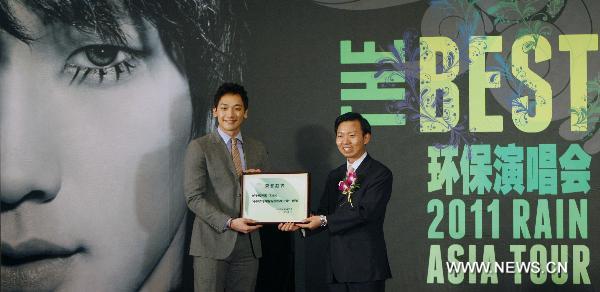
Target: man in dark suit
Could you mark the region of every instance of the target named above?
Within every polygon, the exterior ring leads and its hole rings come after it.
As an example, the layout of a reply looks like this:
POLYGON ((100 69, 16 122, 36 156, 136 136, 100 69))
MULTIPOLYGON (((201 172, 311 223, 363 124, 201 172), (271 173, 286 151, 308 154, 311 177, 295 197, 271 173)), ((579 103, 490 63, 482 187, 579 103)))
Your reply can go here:
POLYGON ((241 135, 241 125, 247 117, 248 101, 245 89, 237 84, 225 83, 218 89, 214 99, 213 115, 218 119, 218 127, 215 132, 191 141, 188 147, 185 160, 184 192, 189 209, 195 214, 189 252, 193 257, 195 291, 254 291, 259 264, 258 260, 261 256, 261 244, 258 230, 261 226, 249 219, 239 218, 241 195, 240 177, 243 172, 258 172, 266 167, 267 153, 262 143, 241 135))
POLYGON ((339 151, 348 161, 330 172, 327 181, 317 214, 307 218, 303 224, 283 223, 279 225, 279 230, 292 231, 302 228, 310 231, 328 230, 330 239, 329 244, 328 278, 330 291, 352 291, 363 292, 376 291, 381 292, 385 291, 385 280, 391 277, 383 231, 386 207, 391 195, 393 175, 387 167, 367 154, 366 146, 371 139, 371 128, 367 120, 357 113, 347 113, 338 117, 335 122, 336 142, 339 151))

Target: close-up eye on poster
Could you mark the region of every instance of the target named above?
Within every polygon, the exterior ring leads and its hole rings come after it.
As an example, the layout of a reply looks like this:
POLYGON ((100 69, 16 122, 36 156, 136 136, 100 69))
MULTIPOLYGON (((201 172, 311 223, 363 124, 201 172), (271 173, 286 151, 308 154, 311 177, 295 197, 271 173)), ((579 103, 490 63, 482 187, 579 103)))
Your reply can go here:
POLYGON ((600 221, 595 221, 600 201, 600 0, 0 0, 0 291, 386 292, 407 291, 459 292, 600 291, 600 221))

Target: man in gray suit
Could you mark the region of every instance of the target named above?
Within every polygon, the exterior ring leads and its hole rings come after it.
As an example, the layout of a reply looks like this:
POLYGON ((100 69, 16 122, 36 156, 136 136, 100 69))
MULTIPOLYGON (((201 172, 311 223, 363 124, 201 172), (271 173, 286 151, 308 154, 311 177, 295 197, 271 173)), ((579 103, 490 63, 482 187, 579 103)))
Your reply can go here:
POLYGON ((190 253, 193 257, 195 291, 254 291, 258 269, 258 259, 262 254, 258 229, 262 226, 249 219, 239 218, 241 197, 240 175, 244 172, 259 172, 266 167, 267 153, 262 143, 241 135, 241 126, 248 114, 248 96, 243 86, 232 83, 225 83, 218 89, 214 99, 213 115, 218 119, 218 127, 217 131, 191 141, 188 147, 185 161, 184 191, 189 209, 195 214, 190 246, 190 253))

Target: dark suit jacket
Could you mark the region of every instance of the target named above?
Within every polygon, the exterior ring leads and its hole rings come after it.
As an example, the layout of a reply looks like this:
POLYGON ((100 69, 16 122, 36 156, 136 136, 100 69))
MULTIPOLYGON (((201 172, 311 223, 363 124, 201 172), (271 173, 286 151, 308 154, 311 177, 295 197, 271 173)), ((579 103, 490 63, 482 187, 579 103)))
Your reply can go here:
MULTIPOLYGON (((231 254, 237 239, 237 232, 224 228, 228 218, 236 218, 240 216, 241 200, 241 188, 230 153, 226 145, 217 132, 214 132, 189 142, 185 159, 184 192, 189 209, 195 214, 190 245, 190 255, 219 259, 225 259, 231 254)), ((243 147, 246 164, 248 169, 267 169, 267 153, 263 144, 253 139, 243 136, 243 147)), ((255 254, 259 258, 262 254, 259 232, 251 232, 252 246, 255 254)))
POLYGON ((383 164, 367 155, 356 171, 359 188, 352 195, 353 208, 347 201, 347 197, 338 190, 338 182, 346 177, 346 163, 330 172, 317 214, 327 215, 328 224, 326 228, 329 232, 330 237, 329 254, 330 258, 328 268, 329 273, 328 280, 332 281, 334 276, 337 282, 362 282, 382 280, 391 278, 391 272, 388 261, 383 229, 386 207, 391 195, 393 176, 390 170, 383 164))

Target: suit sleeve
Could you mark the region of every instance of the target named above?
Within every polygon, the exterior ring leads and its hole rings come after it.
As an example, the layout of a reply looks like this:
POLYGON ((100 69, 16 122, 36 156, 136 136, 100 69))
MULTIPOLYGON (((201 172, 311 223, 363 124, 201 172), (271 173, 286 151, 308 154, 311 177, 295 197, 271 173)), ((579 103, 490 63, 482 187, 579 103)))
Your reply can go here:
POLYGON ((220 208, 207 198, 208 194, 208 175, 205 154, 200 144, 193 140, 188 146, 184 162, 184 192, 189 209, 198 217, 210 225, 216 231, 220 233, 224 232, 225 224, 230 217, 223 212, 220 208))
MULTIPOLYGON (((330 210, 329 206, 330 198, 330 194, 333 190, 335 193, 335 189, 332 189, 333 183, 333 175, 331 172, 328 176, 323 193, 320 199, 319 206, 317 210, 314 214, 319 215, 328 215, 330 210)), ((328 228, 327 226, 323 227, 320 227, 314 230, 302 229, 301 232, 302 237, 305 237, 315 235, 328 228)))
POLYGON ((393 177, 390 170, 380 172, 370 185, 366 186, 367 188, 362 195, 360 199, 356 198, 353 203, 354 208, 339 208, 333 213, 327 216, 328 226, 330 234, 342 233, 357 226, 365 223, 384 215, 386 207, 391 195, 393 177))

